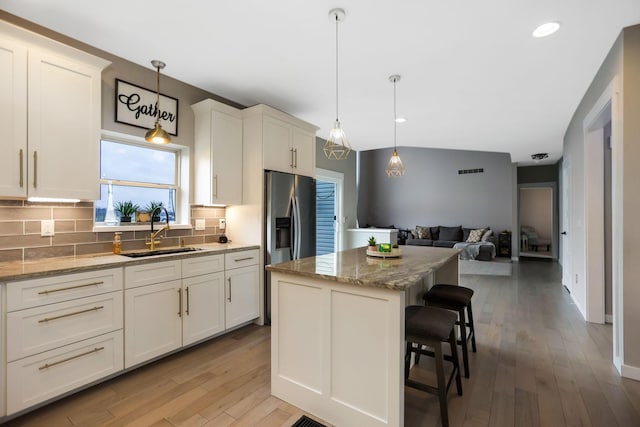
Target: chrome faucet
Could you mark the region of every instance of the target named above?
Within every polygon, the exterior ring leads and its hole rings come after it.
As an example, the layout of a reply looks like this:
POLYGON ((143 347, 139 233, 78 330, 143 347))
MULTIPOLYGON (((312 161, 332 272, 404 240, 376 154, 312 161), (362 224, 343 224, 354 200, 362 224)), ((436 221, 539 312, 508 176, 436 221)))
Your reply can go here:
POLYGON ((151 226, 150 241, 144 243, 149 246, 149 250, 155 250, 155 246, 161 243, 159 240, 156 240, 157 235, 163 231, 170 229, 169 222, 169 215, 167 210, 163 207, 156 207, 151 213, 151 226), (164 210, 166 218, 166 224, 161 228, 157 231, 154 232, 154 219, 153 221, 154 214, 160 209, 164 210))

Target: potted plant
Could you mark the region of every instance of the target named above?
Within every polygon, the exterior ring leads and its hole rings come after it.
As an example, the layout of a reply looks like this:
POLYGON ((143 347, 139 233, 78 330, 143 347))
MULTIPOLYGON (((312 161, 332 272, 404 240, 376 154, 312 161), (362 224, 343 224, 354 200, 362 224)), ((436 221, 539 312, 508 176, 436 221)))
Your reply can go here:
POLYGON ((152 215, 152 219, 155 223, 160 221, 160 211, 154 213, 155 210, 164 206, 162 201, 150 201, 145 207, 147 214, 152 215))
POLYGON ((131 201, 123 201, 115 203, 115 210, 120 213, 120 222, 124 223, 128 223, 132 222, 132 218, 138 210, 139 206, 131 201))
POLYGON ((371 251, 377 251, 376 241, 375 237, 371 236, 368 239, 368 250, 371 251))

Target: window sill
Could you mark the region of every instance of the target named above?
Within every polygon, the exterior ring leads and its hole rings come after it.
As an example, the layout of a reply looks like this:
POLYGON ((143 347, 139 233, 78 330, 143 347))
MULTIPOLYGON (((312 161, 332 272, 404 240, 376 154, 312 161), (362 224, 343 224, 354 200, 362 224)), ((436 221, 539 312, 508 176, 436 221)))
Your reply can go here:
MULTIPOLYGON (((136 231, 141 231, 150 230, 150 223, 146 223, 142 224, 138 223, 133 223, 130 225, 108 226, 98 225, 94 225, 93 232, 97 233, 106 232, 113 232, 136 231)), ((175 230, 180 229, 191 229, 194 227, 190 224, 175 224, 171 223, 170 228, 175 230)), ((155 224, 161 227, 166 224, 163 222, 159 222, 155 224)))

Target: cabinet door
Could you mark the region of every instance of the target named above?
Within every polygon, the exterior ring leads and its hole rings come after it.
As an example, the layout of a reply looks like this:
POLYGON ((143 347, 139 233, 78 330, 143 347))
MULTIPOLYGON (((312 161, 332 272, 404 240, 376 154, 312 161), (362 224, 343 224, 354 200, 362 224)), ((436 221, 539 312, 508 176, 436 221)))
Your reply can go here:
POLYGON ((0 158, 0 197, 26 197, 27 183, 26 185, 27 130, 27 49, 18 43, 8 40, 0 39, 0 127, 3 133, 2 142, 3 154, 0 158))
POLYGON ((128 289, 125 292, 125 367, 128 368, 176 349, 182 346, 182 333, 181 280, 174 281, 128 289))
POLYGON ((259 280, 258 273, 259 269, 257 265, 244 267, 226 271, 226 308, 225 312, 226 322, 226 328, 228 329, 259 317, 259 280))
POLYGON ((101 73, 99 69, 36 49, 30 49, 28 63, 28 139, 29 149, 28 158, 29 182, 28 195, 42 197, 75 198, 86 200, 99 200, 99 148, 101 121, 101 73))
POLYGON ((212 167, 213 173, 212 180, 212 203, 223 204, 242 204, 242 147, 243 127, 241 119, 216 111, 212 111, 212 167))
POLYGON ((264 169, 272 170, 291 173, 294 160, 294 154, 291 146, 292 134, 292 127, 288 124, 272 117, 264 116, 263 121, 263 155, 264 169))
POLYGON ((293 128, 292 134, 293 140, 292 144, 294 149, 294 173, 311 177, 315 177, 315 143, 316 139, 314 135, 297 128, 293 128))
POLYGON ((225 296, 224 281, 224 272, 209 274, 183 279, 183 345, 187 345, 212 336, 225 330, 224 300, 225 296))

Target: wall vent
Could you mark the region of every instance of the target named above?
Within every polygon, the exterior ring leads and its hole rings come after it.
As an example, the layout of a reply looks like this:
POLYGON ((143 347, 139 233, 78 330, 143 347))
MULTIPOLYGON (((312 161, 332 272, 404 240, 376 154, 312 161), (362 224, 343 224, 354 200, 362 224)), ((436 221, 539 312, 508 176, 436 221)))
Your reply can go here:
POLYGON ((466 169, 458 170, 458 174, 460 175, 465 174, 471 174, 484 173, 484 169, 482 168, 479 168, 475 169, 466 169))

